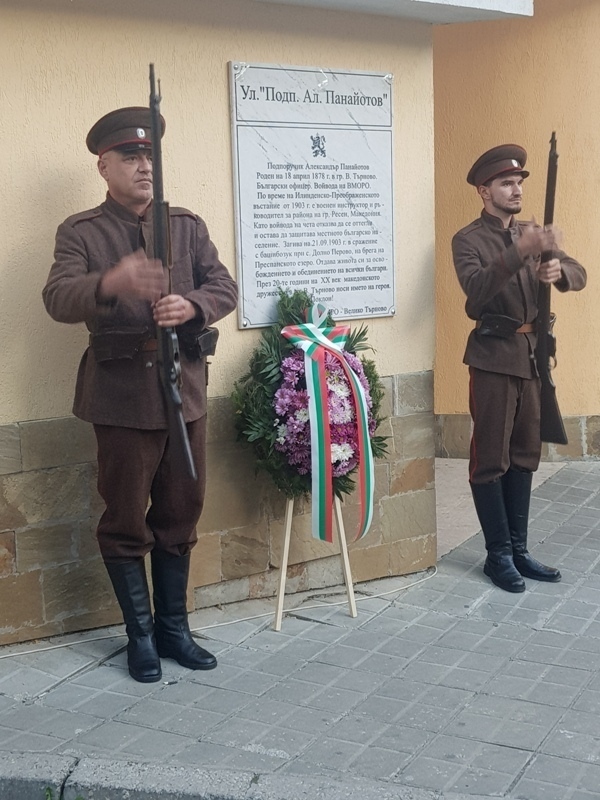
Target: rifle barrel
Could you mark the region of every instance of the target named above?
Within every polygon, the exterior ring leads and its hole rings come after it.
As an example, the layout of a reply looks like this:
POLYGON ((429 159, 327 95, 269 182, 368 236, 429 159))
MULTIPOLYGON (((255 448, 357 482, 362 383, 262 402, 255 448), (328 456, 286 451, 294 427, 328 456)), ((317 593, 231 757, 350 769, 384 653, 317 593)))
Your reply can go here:
POLYGON ((544 227, 552 225, 554 220, 554 211, 557 177, 558 158, 556 134, 553 130, 550 142, 550 149, 548 163, 548 167, 546 191, 544 217, 544 227))
MULTIPOLYGON (((175 453, 174 464, 180 465, 193 480, 198 479, 183 413, 181 393, 181 368, 178 338, 175 327, 163 327, 156 325, 156 331, 158 346, 158 365, 165 404, 170 437, 175 453)), ((149 102, 151 122, 153 191, 152 215, 153 219, 154 256, 161 261, 163 268, 170 270, 170 228, 169 205, 164 199, 161 138, 162 132, 160 109, 160 81, 158 82, 159 90, 156 92, 154 65, 150 63, 150 95, 149 102)))

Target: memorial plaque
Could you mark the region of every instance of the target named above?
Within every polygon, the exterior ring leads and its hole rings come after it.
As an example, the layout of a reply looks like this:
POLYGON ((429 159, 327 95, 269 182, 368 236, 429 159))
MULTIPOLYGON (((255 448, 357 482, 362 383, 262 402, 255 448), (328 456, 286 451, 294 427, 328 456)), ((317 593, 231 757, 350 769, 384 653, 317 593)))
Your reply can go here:
POLYGON ((323 302, 337 319, 394 315, 392 120, 392 75, 231 62, 230 69, 238 279, 240 286, 239 323, 242 328, 265 326, 274 321, 278 288, 305 289, 318 301, 323 302))

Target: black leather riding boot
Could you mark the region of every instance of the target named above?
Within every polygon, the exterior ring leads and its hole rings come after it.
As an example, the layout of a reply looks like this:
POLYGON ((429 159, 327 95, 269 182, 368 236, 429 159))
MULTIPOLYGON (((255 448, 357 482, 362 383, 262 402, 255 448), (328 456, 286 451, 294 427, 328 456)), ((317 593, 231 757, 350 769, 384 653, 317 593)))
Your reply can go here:
POLYGON ((562 576, 558 569, 546 566, 532 557, 527 550, 528 522, 532 481, 532 473, 509 469, 501 479, 507 516, 509 524, 512 546, 514 564, 521 575, 528 578, 541 581, 554 582, 560 581, 562 576))
POLYGON ((152 574, 154 590, 153 594, 155 614, 155 632, 159 656, 173 659, 186 668, 194 670, 207 670, 215 668, 218 664, 215 656, 197 644, 190 631, 187 614, 186 599, 190 560, 190 555, 174 556, 163 551, 153 550, 151 554, 152 574))
POLYGON ((488 554, 484 566, 484 572, 492 581, 497 586, 507 591, 517 593, 525 590, 525 584, 522 577, 516 569, 513 560, 510 533, 504 502, 502 487, 500 479, 490 483, 482 484, 471 484, 471 488, 475 506, 482 529, 488 554))
POLYGON ((124 618, 128 640, 127 652, 129 673, 136 681, 144 683, 159 681, 162 676, 160 660, 157 652, 147 579, 142 558, 131 561, 105 564, 124 618))

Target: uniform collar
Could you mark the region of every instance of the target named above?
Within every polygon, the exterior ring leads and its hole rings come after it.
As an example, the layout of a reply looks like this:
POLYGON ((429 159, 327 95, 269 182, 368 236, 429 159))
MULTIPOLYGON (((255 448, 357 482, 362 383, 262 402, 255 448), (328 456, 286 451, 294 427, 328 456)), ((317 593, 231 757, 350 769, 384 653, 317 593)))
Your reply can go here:
MULTIPOLYGON (((500 229, 505 230, 502 220, 499 217, 489 214, 484 208, 481 213, 481 219, 487 226, 500 229)), ((517 222, 513 215, 509 223, 508 229, 516 228, 517 222)))
POLYGON ((152 218, 151 211, 151 203, 147 208, 144 215, 141 217, 136 213, 131 211, 118 202, 107 192, 105 203, 106 206, 109 211, 127 223, 139 224, 141 220, 143 222, 150 222, 152 218))

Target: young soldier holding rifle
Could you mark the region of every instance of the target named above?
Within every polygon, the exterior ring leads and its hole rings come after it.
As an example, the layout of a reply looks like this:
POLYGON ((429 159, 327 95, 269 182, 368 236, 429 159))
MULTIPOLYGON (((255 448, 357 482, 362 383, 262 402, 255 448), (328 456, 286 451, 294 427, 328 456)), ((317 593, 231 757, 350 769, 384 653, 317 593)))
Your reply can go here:
POLYGON ((524 149, 516 145, 501 145, 486 152, 474 163, 467 176, 468 183, 475 187, 483 202, 481 216, 456 234, 452 242, 454 264, 460 284, 467 297, 466 313, 476 323, 468 338, 464 360, 470 369, 470 410, 473 422, 469 468, 469 480, 487 551, 484 572, 498 587, 511 592, 525 591, 524 577, 553 583, 561 579, 560 571, 535 561, 527 550, 527 528, 533 471, 538 468, 541 452, 540 419, 540 380, 535 358, 536 337, 548 333, 537 330, 539 284, 555 286, 561 292, 581 290, 587 282, 584 268, 560 249, 560 233, 552 227, 545 229, 532 222, 519 222, 514 217, 521 212, 523 183, 530 173, 524 169, 527 155, 524 149))

